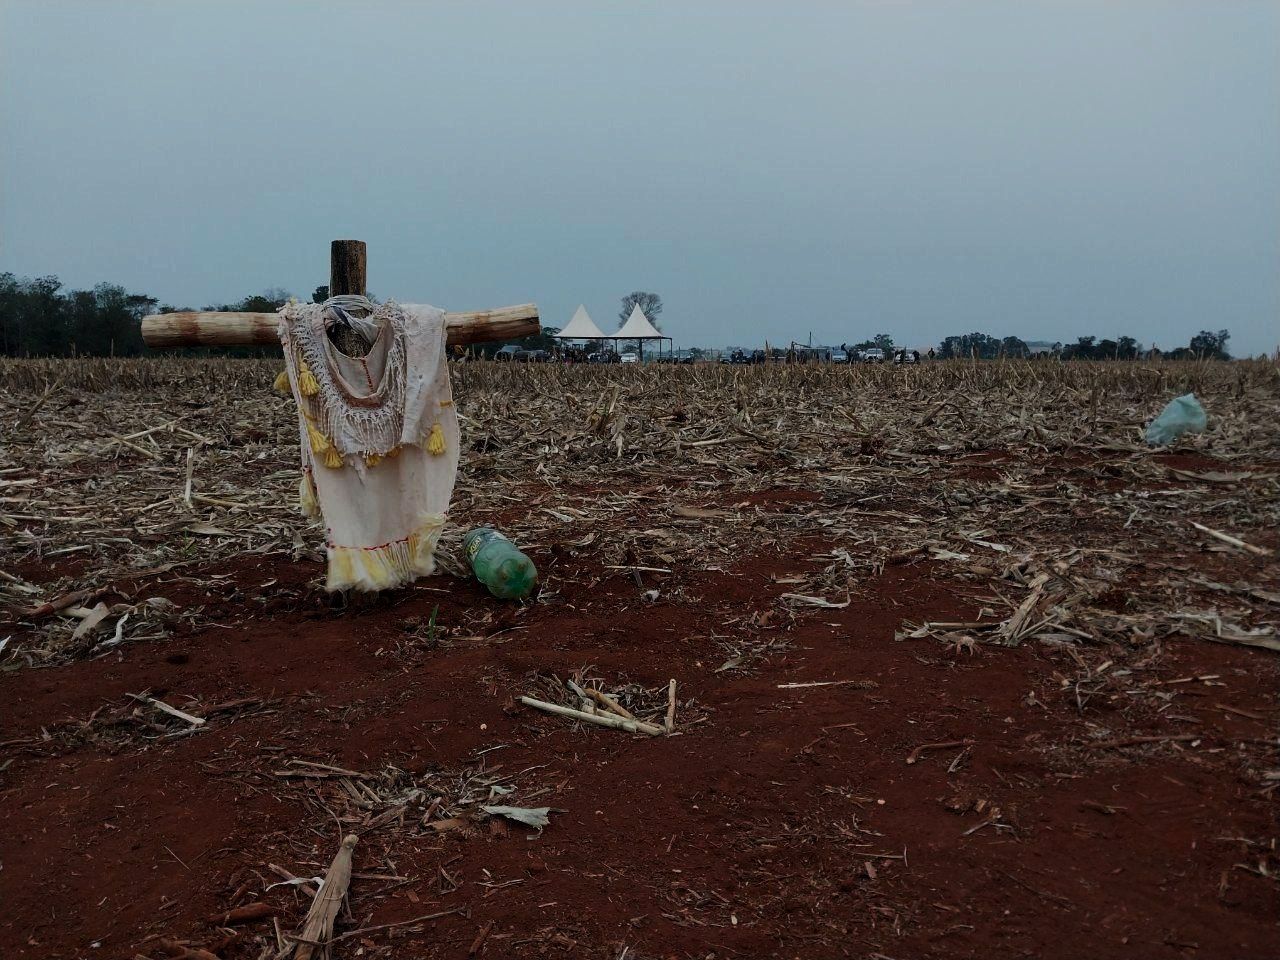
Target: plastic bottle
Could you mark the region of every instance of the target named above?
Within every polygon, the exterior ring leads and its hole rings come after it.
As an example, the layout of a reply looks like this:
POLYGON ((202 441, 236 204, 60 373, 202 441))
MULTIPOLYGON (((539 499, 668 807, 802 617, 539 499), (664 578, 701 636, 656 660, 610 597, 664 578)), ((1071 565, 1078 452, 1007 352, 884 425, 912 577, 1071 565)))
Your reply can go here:
POLYGON ((506 537, 491 527, 478 527, 464 536, 463 546, 476 578, 488 588, 491 594, 502 599, 517 599, 526 597, 533 591, 537 580, 537 572, 533 562, 506 537))

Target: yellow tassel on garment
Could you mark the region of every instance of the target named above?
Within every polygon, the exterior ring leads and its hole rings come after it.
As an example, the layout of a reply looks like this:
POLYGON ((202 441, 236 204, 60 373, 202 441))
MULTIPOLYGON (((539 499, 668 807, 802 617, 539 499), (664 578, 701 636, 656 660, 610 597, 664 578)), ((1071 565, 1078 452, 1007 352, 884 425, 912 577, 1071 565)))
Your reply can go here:
POLYGON ((342 454, 330 445, 328 450, 324 453, 322 461, 326 467, 335 469, 340 468, 344 465, 344 460, 342 454))
POLYGON ((441 455, 445 452, 445 439, 443 430, 440 424, 436 422, 431 429, 427 445, 427 449, 429 453, 436 456, 441 455))
POLYGON ((323 456, 333 448, 328 438, 308 419, 307 424, 307 429, 310 446, 313 454, 319 456, 323 456))
POLYGON ((299 507, 304 517, 316 517, 320 515, 318 504, 310 473, 304 472, 301 479, 299 489, 299 507))
POLYGON ((387 451, 384 455, 387 458, 394 458, 399 456, 401 452, 401 447, 398 445, 387 451))
POLYGON ((310 397, 319 392, 319 385, 314 375, 309 368, 305 361, 300 361, 299 366, 299 388, 302 395, 310 397))
POLYGON ((279 394, 286 395, 290 393, 291 387, 287 369, 282 369, 276 377, 272 386, 273 390, 279 394))
POLYGON ((375 453, 368 453, 364 455, 364 463, 370 468, 375 467, 382 461, 383 457, 381 454, 375 453))

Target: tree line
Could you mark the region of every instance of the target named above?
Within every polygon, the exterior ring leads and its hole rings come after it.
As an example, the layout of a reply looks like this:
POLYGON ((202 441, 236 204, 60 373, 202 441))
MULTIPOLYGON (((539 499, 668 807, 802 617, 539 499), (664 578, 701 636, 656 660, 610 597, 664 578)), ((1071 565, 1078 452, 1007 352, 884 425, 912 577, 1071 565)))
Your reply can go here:
POLYGON ((938 355, 943 359, 961 358, 968 359, 1027 358, 1037 354, 1068 360, 1131 360, 1153 358, 1178 359, 1232 359, 1226 347, 1230 336, 1228 329, 1216 331, 1205 330, 1192 337, 1188 345, 1163 352, 1155 347, 1145 348, 1134 338, 1125 334, 1114 339, 1081 336, 1072 344, 1054 343, 1049 348, 1035 351, 1023 340, 1015 336, 999 338, 980 332, 946 337, 940 345, 938 355))
MULTIPOLYGON (((140 333, 140 320, 147 314, 193 308, 163 304, 149 295, 130 292, 120 285, 101 283, 88 290, 65 289, 57 276, 22 278, 8 272, 0 273, 0 356, 135 356, 148 352, 140 333)), ((1164 352, 1143 348, 1135 338, 1123 335, 1113 339, 1086 336, 1068 344, 1056 343, 1046 350, 1035 351, 1016 335, 1000 338, 981 332, 946 337, 939 346, 939 358, 1025 358, 1037 353, 1068 360, 1131 360, 1155 356, 1173 359, 1231 359, 1227 349, 1229 330, 1212 331, 1205 330, 1192 337, 1188 345, 1164 352)), ((275 312, 290 298, 287 291, 275 288, 231 303, 209 304, 202 309, 218 311, 275 312)), ((638 291, 624 298, 619 316, 623 321, 638 302, 656 325, 662 310, 661 299, 655 294, 638 291)), ((540 335, 519 342, 521 346, 548 349, 558 343, 552 338, 555 328, 545 328, 540 335)), ((851 346, 855 349, 878 346, 891 356, 894 342, 888 333, 851 346)), ((267 355, 269 347, 219 348, 220 355, 267 355)), ((327 285, 315 288, 311 300, 321 303, 328 295, 327 285)), ((493 352, 501 343, 482 346, 479 352, 493 352)))
POLYGON ((11 273, 0 273, 0 354, 9 356, 136 355, 144 351, 138 323, 145 314, 155 312, 156 298, 129 292, 117 285, 102 283, 89 290, 64 290, 57 277, 19 278, 11 273))
MULTIPOLYGON (((57 276, 22 278, 8 272, 0 273, 0 356, 136 356, 149 352, 140 333, 140 322, 146 314, 194 309, 159 303, 156 297, 130 292, 117 284, 101 283, 88 290, 65 289, 57 276)), ((275 312, 289 299, 289 293, 278 289, 247 297, 235 303, 207 305, 204 310, 260 312, 275 312)), ((273 351, 263 347, 218 348, 219 355, 268 355, 273 351)), ((327 294, 327 288, 318 288, 316 294, 327 294)))

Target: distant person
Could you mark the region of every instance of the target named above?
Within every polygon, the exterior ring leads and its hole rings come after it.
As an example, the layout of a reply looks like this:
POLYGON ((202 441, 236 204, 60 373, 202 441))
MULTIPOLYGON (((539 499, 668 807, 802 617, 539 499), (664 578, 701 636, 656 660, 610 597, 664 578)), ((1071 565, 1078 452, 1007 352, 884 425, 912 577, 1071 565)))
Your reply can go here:
POLYGON ((931 361, 935 359, 935 350, 931 347, 928 352, 928 357, 931 361))

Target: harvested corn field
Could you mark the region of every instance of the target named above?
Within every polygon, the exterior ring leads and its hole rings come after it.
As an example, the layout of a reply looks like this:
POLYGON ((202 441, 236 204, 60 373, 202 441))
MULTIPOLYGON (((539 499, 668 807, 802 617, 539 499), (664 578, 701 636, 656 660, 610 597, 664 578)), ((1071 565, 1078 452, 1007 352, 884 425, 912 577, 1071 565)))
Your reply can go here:
POLYGON ((189 360, 0 361, 0 604, 0 795, 9 821, 0 877, 0 956, 274 958, 302 943, 317 884, 352 834, 349 891, 323 940, 334 957, 487 957, 1258 956, 1275 944, 1280 858, 1275 848, 1280 590, 1280 375, 1274 363, 935 363, 917 367, 456 365, 451 372, 465 443, 438 575, 400 591, 336 601, 323 591, 323 531, 298 515, 297 427, 292 399, 271 396, 277 361, 189 360), (460 535, 480 523, 500 527, 538 563, 542 590, 526 605, 496 603, 468 576, 460 535), (1171 397, 1191 391, 1209 411, 1208 431, 1153 452, 1141 430, 1171 397))

